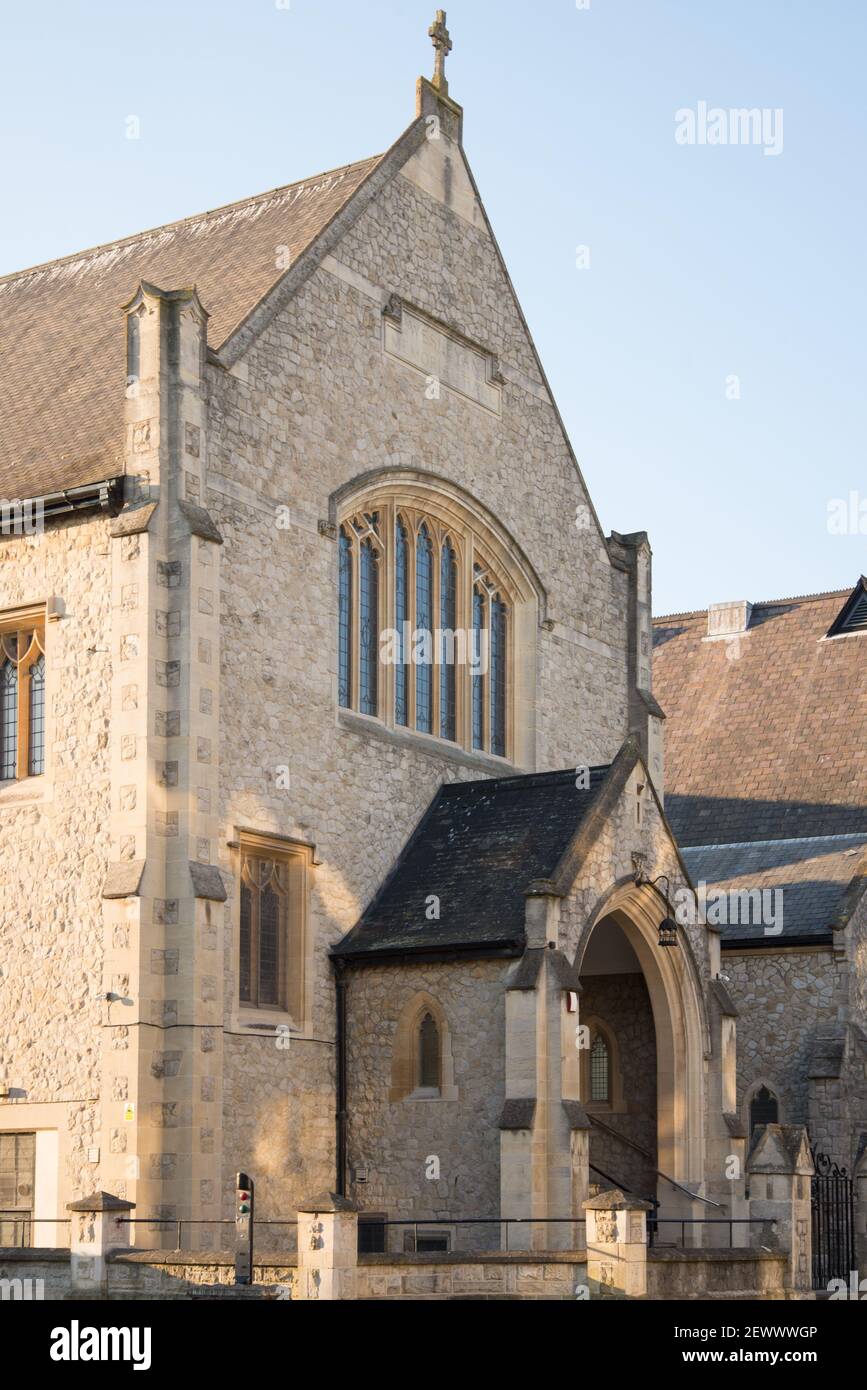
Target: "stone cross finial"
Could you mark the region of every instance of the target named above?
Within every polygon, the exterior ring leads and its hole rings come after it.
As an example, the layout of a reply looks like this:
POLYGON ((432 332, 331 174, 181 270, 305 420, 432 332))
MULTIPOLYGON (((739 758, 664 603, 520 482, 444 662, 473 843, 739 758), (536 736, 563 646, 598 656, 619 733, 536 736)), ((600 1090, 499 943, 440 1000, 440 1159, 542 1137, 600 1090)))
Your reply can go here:
POLYGON ((442 10, 437 10, 435 22, 430 27, 428 31, 435 49, 435 66, 432 85, 445 95, 449 91, 444 66, 446 57, 453 47, 446 25, 446 13, 442 10))

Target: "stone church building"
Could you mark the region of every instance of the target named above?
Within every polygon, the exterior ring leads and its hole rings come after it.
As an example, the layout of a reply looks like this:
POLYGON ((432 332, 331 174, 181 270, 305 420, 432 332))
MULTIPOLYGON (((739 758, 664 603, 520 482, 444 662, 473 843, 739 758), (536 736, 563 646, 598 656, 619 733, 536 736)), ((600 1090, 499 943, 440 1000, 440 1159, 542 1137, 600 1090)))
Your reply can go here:
POLYGON ((738 1113, 745 1127, 768 1122, 806 1124, 814 1147, 852 1172, 867 1134, 867 760, 867 579, 861 576, 854 590, 752 604, 746 601, 712 606, 708 611, 661 617, 654 622, 656 692, 666 711, 666 812, 694 884, 725 895, 728 908, 747 904, 742 894, 763 895, 767 915, 728 911, 721 924, 722 970, 738 1010, 738 1113))
POLYGON ((805 663, 844 599, 755 610, 740 665, 703 637, 701 614, 656 627, 661 705, 652 692, 651 553, 646 534, 603 534, 464 153, 461 112, 444 78, 449 39, 439 16, 434 80, 419 79, 415 119, 385 154, 0 280, 0 492, 6 496, 0 580, 0 1243, 62 1244, 67 1202, 101 1189, 134 1203, 137 1217, 188 1220, 185 1246, 219 1245, 239 1168, 254 1175, 259 1219, 286 1220, 312 1191, 345 1192, 371 1221, 371 1245, 460 1249, 480 1235, 472 1219, 534 1218, 509 1238, 544 1248, 574 1245, 588 1194, 614 1186, 658 1203, 662 1218, 750 1215, 746 1168, 752 1104, 764 1086, 782 1124, 807 1125, 849 1162, 864 1113, 863 1017, 867 976, 864 888, 864 634, 827 642, 781 703, 768 689, 782 649, 805 663), (782 937, 759 943, 703 919, 691 885, 775 873, 798 862, 796 901, 782 937), (759 684, 775 722, 747 753, 743 726, 759 684), (815 717, 790 744, 787 714, 807 702, 815 717), (672 796, 666 797, 662 705, 669 714, 672 796))

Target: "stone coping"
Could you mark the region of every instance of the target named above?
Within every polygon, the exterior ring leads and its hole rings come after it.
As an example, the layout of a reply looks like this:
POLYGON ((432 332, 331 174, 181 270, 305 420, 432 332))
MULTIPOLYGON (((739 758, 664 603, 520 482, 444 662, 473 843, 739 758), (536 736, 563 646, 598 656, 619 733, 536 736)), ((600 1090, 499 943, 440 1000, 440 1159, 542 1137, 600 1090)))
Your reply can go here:
POLYGON ((57 1263, 70 1262, 70 1252, 69 1248, 47 1247, 0 1247, 0 1264, 11 1263, 57 1263))
MULTIPOLYGON (((222 1251, 170 1251, 124 1248, 115 1248, 107 1253, 106 1257, 111 1263, 202 1267, 211 1266, 234 1267, 234 1254, 222 1251)), ((254 1268, 294 1267, 298 1261, 295 1252, 255 1254, 253 1264, 254 1268)))
MULTIPOLYGON (((523 1265, 547 1263, 574 1265, 586 1263, 586 1252, 582 1250, 566 1251, 493 1251, 485 1253, 450 1252, 402 1252, 361 1254, 358 1258, 358 1266, 382 1266, 477 1265, 490 1264, 523 1265)), ((234 1266, 234 1255, 226 1252, 162 1251, 134 1249, 115 1250, 108 1252, 107 1258, 113 1263, 176 1266, 186 1265, 200 1267, 212 1266, 229 1267, 234 1266)), ((297 1256, 294 1252, 278 1253, 255 1255, 253 1269, 297 1266, 297 1256)))
POLYGON ((666 1261, 686 1263, 693 1262, 710 1262, 723 1261, 732 1263, 737 1262, 786 1261, 788 1257, 785 1252, 758 1250, 750 1248, 721 1248, 649 1247, 647 1253, 648 1261, 666 1261))
POLYGON ((415 1266, 424 1265, 475 1265, 494 1264, 517 1265, 542 1264, 585 1264, 587 1260, 586 1251, 581 1250, 563 1251, 493 1251, 485 1253, 455 1252, 414 1252, 370 1253, 359 1255, 358 1266, 376 1266, 399 1265, 415 1266))

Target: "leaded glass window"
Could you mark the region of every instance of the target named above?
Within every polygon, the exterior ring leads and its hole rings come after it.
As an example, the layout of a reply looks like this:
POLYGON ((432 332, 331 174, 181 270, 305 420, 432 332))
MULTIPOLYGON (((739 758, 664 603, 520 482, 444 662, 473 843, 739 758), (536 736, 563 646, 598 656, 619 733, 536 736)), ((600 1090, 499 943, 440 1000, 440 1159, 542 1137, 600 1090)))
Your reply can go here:
POLYGON ((456 660, 457 650, 455 641, 457 585, 457 565, 455 552, 448 538, 441 548, 440 601, 441 648, 440 653, 440 736, 453 742, 456 736, 456 660))
POLYGON ((455 527, 455 514, 422 509, 412 499, 387 495, 376 511, 360 511, 346 515, 339 525, 339 582, 338 685, 340 706, 383 721, 386 726, 409 729, 500 758, 514 757, 510 715, 513 595, 506 586, 509 581, 491 562, 484 545, 469 528, 455 527))
POLYGON ((478 749, 484 748, 484 690, 483 655, 485 636, 485 600, 483 592, 477 584, 473 591, 473 654, 477 667, 472 676, 472 724, 473 748, 478 749))
POLYGON ((283 972, 285 953, 283 942, 286 926, 286 888, 284 866, 274 860, 246 854, 242 874, 240 935, 241 953, 239 969, 239 991, 241 1002, 264 1007, 283 1007, 285 995, 283 972))
POLYGON ((341 527, 339 542, 339 702, 342 707, 349 707, 351 703, 352 624, 352 543, 345 529, 341 527))
POLYGON ((11 619, 5 620, 0 614, 0 780, 20 779, 39 775, 44 771, 45 755, 45 679, 44 634, 42 620, 25 624, 11 619))
POLYGON ((0 668, 0 779, 13 779, 17 776, 18 690, 18 678, 17 665, 7 658, 0 668))
POLYGON ((491 602, 490 643, 490 749, 495 755, 504 756, 506 748, 506 606, 498 597, 494 597, 491 602))
POLYGON ((29 772, 30 776, 42 774, 44 766, 45 710, 45 656, 41 654, 30 668, 29 750, 29 772))
POLYGON ((360 631, 359 662, 360 704, 361 712, 368 715, 376 715, 378 711, 378 645, 379 639, 378 556, 371 540, 367 539, 361 544, 360 567, 360 631))
MULTIPOLYGON (((426 525, 422 523, 417 540, 416 563, 416 628, 430 634, 433 627, 433 555, 431 541, 426 525)), ((432 717, 432 701, 433 691, 431 662, 423 659, 416 664, 416 727, 420 732, 431 733, 433 728, 432 717)))
POLYGON ((395 536, 395 619, 398 659, 395 669, 395 723, 405 727, 408 723, 408 678, 407 647, 405 627, 409 620, 408 563, 408 544, 407 531, 401 520, 397 520, 395 536))
POLYGON ((303 1022, 305 1007, 306 954, 305 947, 307 878, 312 856, 311 847, 270 836, 243 831, 239 848, 238 1000, 242 1009, 258 1009, 287 1014, 299 1025, 303 1022))
POLYGON ((602 1035, 597 1033, 592 1044, 590 1054, 590 1097, 592 1101, 607 1102, 610 1098, 610 1059, 608 1043, 602 1035))

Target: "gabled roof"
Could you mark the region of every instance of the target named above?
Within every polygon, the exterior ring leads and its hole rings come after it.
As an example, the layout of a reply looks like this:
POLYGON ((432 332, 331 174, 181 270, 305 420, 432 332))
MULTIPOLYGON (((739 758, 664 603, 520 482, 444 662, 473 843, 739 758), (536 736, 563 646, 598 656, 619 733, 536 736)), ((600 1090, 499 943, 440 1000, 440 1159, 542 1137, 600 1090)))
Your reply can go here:
POLYGON ((707 640, 707 614, 703 612, 657 618, 654 622, 654 691, 666 713, 666 813, 681 846, 867 833, 867 760, 864 750, 867 721, 867 633, 828 641, 827 634, 850 595, 849 591, 755 604, 747 631, 734 640, 707 640))
POLYGON ((439 791, 402 852, 392 872, 353 930, 334 948, 334 957, 371 957, 441 950, 524 946, 525 899, 533 881, 553 877, 608 777, 609 766, 590 769, 588 789, 577 789, 575 769, 445 785, 439 791), (439 920, 428 920, 427 906, 433 896, 439 903, 439 920))
POLYGON ((130 299, 142 279, 167 290, 195 284, 209 314, 208 343, 216 351, 285 273, 277 264, 288 265, 325 229, 384 157, 379 155, 215 210, 0 278, 0 495, 19 498, 37 496, 116 476, 123 472, 123 413, 126 361, 121 306, 130 299))

